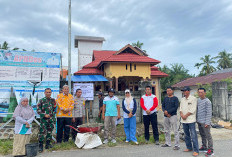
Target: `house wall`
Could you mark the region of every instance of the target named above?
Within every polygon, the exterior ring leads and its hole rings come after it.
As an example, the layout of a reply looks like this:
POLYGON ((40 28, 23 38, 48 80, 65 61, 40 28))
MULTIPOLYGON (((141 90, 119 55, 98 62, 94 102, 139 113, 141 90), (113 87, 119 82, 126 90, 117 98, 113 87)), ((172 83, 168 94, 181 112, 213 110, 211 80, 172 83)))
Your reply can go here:
POLYGON ((127 63, 127 71, 126 68, 126 63, 110 63, 109 66, 109 70, 107 69, 105 69, 106 75, 106 77, 112 78, 113 77, 117 77, 115 78, 126 76, 135 76, 145 78, 143 79, 150 78, 151 73, 150 64, 142 64, 136 63, 136 70, 134 70, 134 63, 132 63, 132 71, 130 71, 130 63, 127 63))
POLYGON ((111 74, 110 64, 105 64, 104 67, 104 76, 110 78, 111 74))
POLYGON ((79 59, 78 66, 78 70, 81 70, 83 66, 91 62, 92 62, 93 49, 94 50, 102 50, 102 48, 103 42, 95 41, 78 41, 78 61, 79 59))
POLYGON ((160 88, 161 90, 160 86, 160 82, 159 84, 160 78, 153 77, 150 79, 152 79, 151 83, 152 87, 155 87, 155 94, 157 98, 159 101, 159 106, 161 109, 161 93, 159 92, 161 92, 160 88))

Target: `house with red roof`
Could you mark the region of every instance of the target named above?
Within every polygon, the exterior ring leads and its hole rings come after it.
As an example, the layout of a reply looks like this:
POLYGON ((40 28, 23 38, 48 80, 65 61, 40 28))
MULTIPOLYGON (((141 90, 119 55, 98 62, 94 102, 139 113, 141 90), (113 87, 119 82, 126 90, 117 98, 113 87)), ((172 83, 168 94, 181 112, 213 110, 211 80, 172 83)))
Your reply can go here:
POLYGON ((89 64, 85 65, 82 69, 74 73, 73 78, 77 78, 76 81, 79 82, 87 82, 87 80, 92 78, 101 80, 103 81, 95 81, 95 91, 100 91, 98 90, 106 91, 110 88, 114 88, 117 91, 123 91, 128 88, 132 91, 138 91, 139 81, 144 80, 148 80, 152 82, 153 93, 158 96, 160 87, 159 82, 160 78, 169 76, 167 74, 160 71, 155 65, 159 64, 160 61, 149 57, 144 51, 137 47, 133 47, 133 46, 129 44, 117 51, 99 50, 93 50, 92 60, 89 64))
POLYGON ((198 77, 188 78, 182 81, 177 83, 172 86, 175 89, 173 94, 179 98, 183 97, 182 96, 182 92, 180 91, 182 87, 189 86, 191 89, 191 93, 189 93, 193 95, 197 94, 198 86, 200 85, 204 85, 211 84, 216 81, 221 81, 230 78, 232 78, 232 68, 228 68, 228 69, 219 70, 210 74, 206 75, 207 76, 202 76, 198 77))

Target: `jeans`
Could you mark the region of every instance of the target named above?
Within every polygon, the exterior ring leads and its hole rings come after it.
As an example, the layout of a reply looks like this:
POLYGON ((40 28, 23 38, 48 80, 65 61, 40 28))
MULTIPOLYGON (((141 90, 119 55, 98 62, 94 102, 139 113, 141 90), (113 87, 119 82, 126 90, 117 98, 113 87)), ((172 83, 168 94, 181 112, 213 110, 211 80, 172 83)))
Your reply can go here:
POLYGON ((155 111, 153 114, 147 115, 143 115, 143 119, 145 132, 145 139, 148 140, 149 140, 150 137, 149 132, 149 127, 150 123, 151 123, 153 131, 153 134, 155 141, 159 141, 159 137, 158 128, 157 123, 158 125, 157 119, 157 115, 155 111))
POLYGON ((126 136, 126 141, 130 141, 137 142, 136 135, 135 137, 136 133, 136 117, 134 116, 130 118, 124 118, 124 129, 126 136))
POLYGON ((199 153, 198 139, 196 131, 195 123, 196 125, 195 121, 194 123, 183 123, 183 127, 185 135, 185 141, 187 149, 192 150, 195 152, 199 153))
POLYGON ((65 117, 58 117, 57 120, 57 143, 61 143, 62 142, 63 134, 64 134, 64 139, 63 141, 66 142, 69 140, 70 128, 65 126, 67 125, 71 125, 71 118, 65 117))

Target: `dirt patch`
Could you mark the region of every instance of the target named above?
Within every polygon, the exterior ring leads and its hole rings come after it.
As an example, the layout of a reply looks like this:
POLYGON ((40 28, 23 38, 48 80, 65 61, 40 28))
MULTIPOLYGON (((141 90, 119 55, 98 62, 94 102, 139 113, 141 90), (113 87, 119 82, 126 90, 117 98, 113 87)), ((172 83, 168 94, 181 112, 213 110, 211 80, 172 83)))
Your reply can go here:
POLYGON ((214 141, 215 140, 228 140, 232 139, 232 130, 223 128, 219 129, 211 128, 211 133, 214 141))

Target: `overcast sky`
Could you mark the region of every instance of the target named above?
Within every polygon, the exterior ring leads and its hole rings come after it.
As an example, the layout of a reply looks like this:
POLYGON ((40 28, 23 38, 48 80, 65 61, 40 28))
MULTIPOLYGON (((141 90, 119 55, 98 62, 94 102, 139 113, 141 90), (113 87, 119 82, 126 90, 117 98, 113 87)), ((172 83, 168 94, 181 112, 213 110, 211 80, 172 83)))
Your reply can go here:
MULTIPOLYGON (((208 54, 215 56, 222 50, 232 51, 232 0, 226 0, 140 0, 72 0, 72 47, 74 46, 74 35, 99 36, 104 37, 106 40, 103 45, 103 49, 108 50, 118 50, 127 44, 130 44, 137 41, 144 43, 143 49, 145 49, 150 57, 157 59, 161 61, 161 65, 175 63, 181 63, 189 70, 191 74, 198 74, 199 70, 194 67, 195 63, 199 62, 199 58, 208 54)), ((68 37, 68 0, 0 0, 0 17, 1 21, 0 28, 0 43, 7 41, 10 47, 16 47, 44 52, 59 52, 63 54, 64 58, 63 62, 67 65, 68 37)), ((77 54, 77 50, 72 48, 73 60, 73 66, 72 71, 75 72, 77 68, 76 64, 77 54)))

